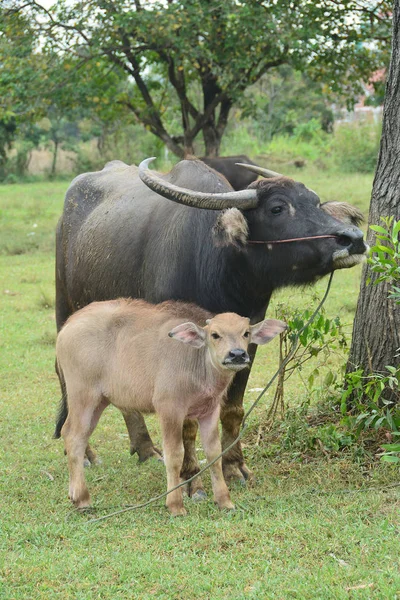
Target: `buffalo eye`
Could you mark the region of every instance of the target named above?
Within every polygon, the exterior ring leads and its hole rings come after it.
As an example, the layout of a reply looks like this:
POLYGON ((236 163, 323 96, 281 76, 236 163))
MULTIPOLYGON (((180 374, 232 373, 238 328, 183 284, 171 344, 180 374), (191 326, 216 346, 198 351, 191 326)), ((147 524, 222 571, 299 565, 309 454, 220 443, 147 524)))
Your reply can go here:
POLYGON ((283 207, 281 206, 275 206, 271 208, 271 213, 275 215, 278 214, 279 214, 283 211, 283 207))
POLYGON ((250 335, 250 331, 246 331, 243 336, 243 337, 248 338, 250 335))
POLYGON ((220 339, 221 336, 217 333, 215 332, 214 331, 211 335, 212 338, 216 340, 219 339, 220 339))

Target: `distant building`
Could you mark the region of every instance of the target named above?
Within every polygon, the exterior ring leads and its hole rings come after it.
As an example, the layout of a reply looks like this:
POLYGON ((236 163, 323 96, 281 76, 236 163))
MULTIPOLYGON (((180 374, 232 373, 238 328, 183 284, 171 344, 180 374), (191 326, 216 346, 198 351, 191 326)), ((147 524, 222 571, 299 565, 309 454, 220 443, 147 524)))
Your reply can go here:
POLYGON ((370 122, 380 122, 382 118, 383 104, 377 105, 379 106, 366 104, 367 99, 375 94, 375 89, 373 84, 377 82, 384 81, 386 74, 386 69, 384 68, 373 73, 368 83, 362 83, 364 94, 359 97, 358 101, 354 106, 353 110, 349 111, 343 108, 338 109, 337 105, 332 107, 335 115, 336 115, 335 124, 347 123, 351 123, 359 121, 370 122))

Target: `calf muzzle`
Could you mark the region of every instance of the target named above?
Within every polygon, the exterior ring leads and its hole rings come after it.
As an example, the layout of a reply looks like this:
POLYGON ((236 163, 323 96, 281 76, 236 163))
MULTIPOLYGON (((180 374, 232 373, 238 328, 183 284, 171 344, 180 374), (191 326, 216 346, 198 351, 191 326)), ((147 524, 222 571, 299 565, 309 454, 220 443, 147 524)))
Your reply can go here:
POLYGON ((223 364, 228 365, 232 364, 233 365, 247 365, 250 361, 249 355, 245 350, 238 348, 229 351, 228 355, 226 356, 223 364))

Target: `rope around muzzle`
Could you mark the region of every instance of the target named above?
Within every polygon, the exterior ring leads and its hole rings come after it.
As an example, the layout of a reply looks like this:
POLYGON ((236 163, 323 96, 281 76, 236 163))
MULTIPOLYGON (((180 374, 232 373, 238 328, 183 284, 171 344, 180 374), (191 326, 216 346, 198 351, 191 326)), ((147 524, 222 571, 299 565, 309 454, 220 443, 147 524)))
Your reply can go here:
POLYGON ((305 241, 317 239, 333 238, 337 238, 341 236, 330 234, 325 235, 311 236, 305 237, 295 238, 280 240, 259 241, 253 240, 249 240, 245 243, 250 244, 263 244, 268 245, 288 243, 292 242, 305 241))
POLYGON ((212 461, 199 470, 196 474, 172 488, 154 497, 143 503, 132 505, 128 505, 121 509, 103 516, 88 521, 87 524, 91 524, 102 521, 129 511, 144 508, 157 501, 165 497, 172 492, 190 483, 202 474, 220 459, 224 455, 240 441, 248 427, 247 420, 266 392, 271 386, 275 380, 291 359, 297 349, 301 333, 313 322, 326 300, 330 290, 334 272, 332 270, 324 296, 311 316, 301 329, 295 335, 290 349, 288 353, 278 369, 267 384, 263 389, 247 411, 244 416, 239 434, 234 441, 230 444, 212 461))

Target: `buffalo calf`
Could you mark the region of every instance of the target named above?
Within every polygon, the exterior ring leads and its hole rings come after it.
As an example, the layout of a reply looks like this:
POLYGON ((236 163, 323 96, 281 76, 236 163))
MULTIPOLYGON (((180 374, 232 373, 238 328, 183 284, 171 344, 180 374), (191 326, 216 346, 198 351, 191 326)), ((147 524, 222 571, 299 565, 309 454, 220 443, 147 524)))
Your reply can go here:
MULTIPOLYGON (((141 300, 120 299, 111 301, 95 302, 78 311, 70 317, 58 335, 56 348, 58 370, 66 389, 68 408, 68 416, 61 432, 65 442, 70 477, 69 497, 78 509, 90 506, 90 497, 85 481, 83 463, 89 439, 104 409, 110 404, 119 408, 123 414, 136 410, 146 413, 156 412, 160 419, 167 476, 167 490, 179 484, 184 452, 182 432, 184 418, 198 419, 203 446, 208 460, 212 461, 222 452, 218 431, 218 421, 221 403, 235 373, 249 366, 248 343, 265 344, 286 328, 282 321, 266 320, 251 326, 248 319, 233 313, 225 313, 214 316, 195 305, 169 301, 155 306, 141 300)), ((212 484, 215 501, 220 508, 234 508, 222 473, 221 458, 211 468, 212 484)), ((167 494, 166 504, 172 515, 185 515, 181 488, 167 494)))

